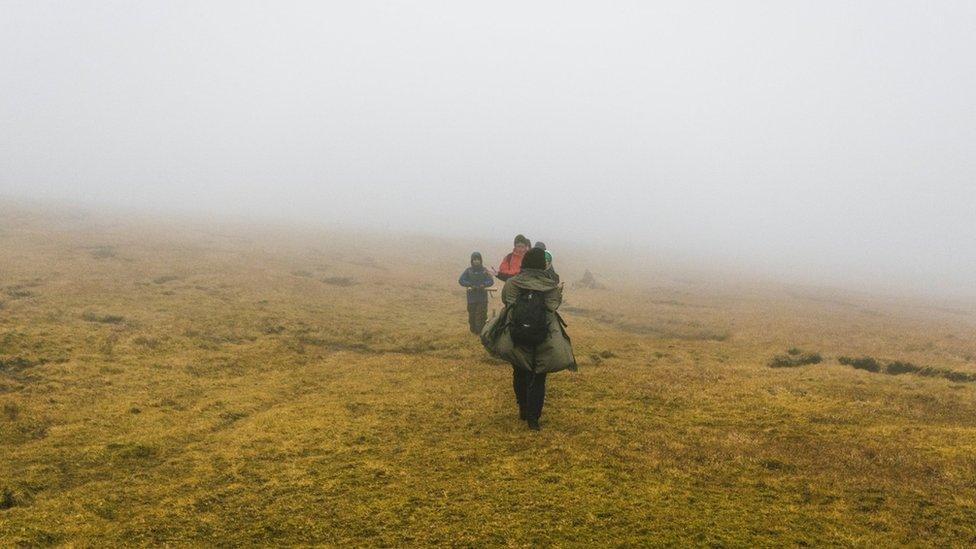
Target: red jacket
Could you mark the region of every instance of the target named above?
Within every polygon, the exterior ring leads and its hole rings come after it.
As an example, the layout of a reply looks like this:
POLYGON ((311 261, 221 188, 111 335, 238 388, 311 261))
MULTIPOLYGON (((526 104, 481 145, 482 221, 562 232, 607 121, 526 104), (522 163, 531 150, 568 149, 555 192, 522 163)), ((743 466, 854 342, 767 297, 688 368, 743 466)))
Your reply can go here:
POLYGON ((514 251, 505 256, 499 267, 497 276, 499 279, 504 281, 514 276, 520 272, 521 264, 525 253, 517 254, 514 251))

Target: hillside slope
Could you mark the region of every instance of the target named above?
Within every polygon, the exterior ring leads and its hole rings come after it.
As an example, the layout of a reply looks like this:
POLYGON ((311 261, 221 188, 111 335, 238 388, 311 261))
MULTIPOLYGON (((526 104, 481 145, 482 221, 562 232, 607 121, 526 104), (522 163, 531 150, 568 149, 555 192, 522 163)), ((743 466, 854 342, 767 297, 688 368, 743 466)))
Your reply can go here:
POLYGON ((0 544, 156 545, 223 544, 573 544, 976 544, 976 382, 910 373, 897 375, 852 368, 835 361, 841 355, 900 360, 967 375, 976 373, 976 310, 813 289, 690 278, 684 274, 651 278, 569 261, 556 265, 571 283, 589 268, 605 279, 608 290, 567 288, 565 310, 581 369, 552 376, 540 434, 528 431, 516 417, 509 366, 490 359, 466 329, 463 295, 455 282, 469 251, 465 244, 330 234, 307 230, 108 220, 91 213, 50 213, 5 205, 0 229, 0 544), (770 369, 768 361, 794 347, 824 355, 820 364, 770 369))

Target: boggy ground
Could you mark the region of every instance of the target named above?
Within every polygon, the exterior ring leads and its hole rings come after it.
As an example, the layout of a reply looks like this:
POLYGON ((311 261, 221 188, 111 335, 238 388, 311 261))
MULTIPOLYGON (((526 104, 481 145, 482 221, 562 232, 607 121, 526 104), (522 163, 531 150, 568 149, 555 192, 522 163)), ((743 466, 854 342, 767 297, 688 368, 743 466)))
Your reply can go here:
MULTIPOLYGON (((538 545, 642 544, 799 545, 976 545, 976 383, 859 370, 837 363, 836 357, 867 355, 975 373, 974 305, 900 301, 820 289, 721 281, 679 273, 599 270, 571 253, 557 255, 557 266, 570 283, 592 268, 608 290, 567 289, 565 313, 582 371, 551 375, 541 434, 528 431, 517 419, 507 366, 489 358, 467 330, 462 294, 455 282, 470 249, 462 243, 274 228, 254 229, 183 222, 132 221, 70 211, 50 212, 4 205, 0 234, 0 545, 197 545, 201 544, 538 545), (767 361, 792 347, 823 354, 823 363, 771 369, 767 361)), ((501 234, 494 257, 496 263, 508 239, 501 234)))

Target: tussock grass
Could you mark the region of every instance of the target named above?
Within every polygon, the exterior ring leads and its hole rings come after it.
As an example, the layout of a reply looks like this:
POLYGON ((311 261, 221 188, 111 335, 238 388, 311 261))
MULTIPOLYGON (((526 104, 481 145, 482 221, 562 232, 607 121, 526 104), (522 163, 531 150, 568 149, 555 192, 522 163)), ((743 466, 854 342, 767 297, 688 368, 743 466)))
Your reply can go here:
MULTIPOLYGON (((0 252, 0 288, 43 278, 35 299, 8 299, 0 324, 0 546, 309 546, 552 546, 971 545, 976 537, 976 385, 922 375, 905 365, 891 368, 907 375, 867 375, 850 367, 767 368, 762 361, 791 346, 876 357, 896 347, 907 364, 942 364, 953 372, 973 373, 962 357, 976 355, 976 341, 953 320, 917 315, 918 308, 869 304, 884 315, 862 315, 832 303, 793 299, 783 292, 682 284, 626 288, 621 276, 608 291, 566 290, 567 319, 582 371, 550 376, 541 433, 528 432, 513 404, 510 366, 489 358, 467 328, 464 295, 455 282, 471 247, 307 234, 241 234, 177 227, 59 232, 42 220, 14 227, 0 215, 0 230, 9 229, 0 252), (322 263, 343 264, 343 275, 357 282, 340 290, 294 271, 318 272, 322 263), (76 251, 94 243, 125 251, 126 261, 109 261, 76 251), (384 259, 385 270, 345 261, 363 254, 347 244, 353 241, 384 259), (151 282, 159 273, 193 273, 192 282, 151 282), (125 317, 114 323, 85 319, 82 311, 125 317), (691 336, 734 331, 734 337, 720 339, 691 336)), ((585 267, 561 258, 560 272, 573 281, 585 267)))
POLYGON ((322 282, 330 285, 342 287, 348 287, 356 285, 356 281, 350 277, 323 277, 322 282))
POLYGON ((12 421, 16 421, 20 414, 21 408, 18 404, 10 402, 5 402, 2 407, 2 411, 7 420, 12 421))
POLYGON ((17 356, 0 358, 0 370, 14 370, 25 369, 39 364, 43 364, 43 361, 31 360, 17 356))
POLYGON ((109 259, 116 258, 118 255, 113 246, 96 246, 92 248, 90 253, 93 258, 98 259, 109 259))
POLYGON ((8 488, 4 487, 0 492, 0 510, 4 510, 12 508, 16 503, 13 491, 8 488))
POLYGON ((725 341, 732 335, 728 332, 706 327, 699 321, 680 322, 673 319, 669 319, 658 322, 649 322, 644 318, 633 320, 617 312, 613 312, 574 306, 567 306, 563 308, 563 312, 591 319, 610 326, 622 331, 633 334, 685 340, 725 341))
POLYGON ((964 372, 945 368, 926 366, 921 366, 905 361, 892 361, 884 362, 871 357, 852 358, 844 356, 837 359, 842 364, 849 365, 855 368, 877 373, 883 373, 891 375, 912 374, 927 377, 937 377, 956 382, 976 382, 976 372, 964 372))
POLYGON ((139 462, 151 459, 157 454, 157 450, 154 446, 138 443, 111 443, 106 446, 106 453, 113 459, 120 463, 131 462, 139 462))
POLYGON ((838 358, 838 362, 844 365, 848 365, 856 369, 865 370, 871 372, 880 372, 882 369, 882 364, 872 357, 851 358, 851 357, 842 356, 838 358))
POLYGON ((117 324, 122 323, 125 319, 123 316, 110 314, 101 314, 89 311, 82 314, 82 319, 91 322, 110 324, 117 324))
POLYGON ((796 367, 800 366, 821 363, 823 359, 819 353, 808 353, 796 348, 791 348, 784 354, 774 356, 766 365, 772 368, 796 367))
POLYGON ((34 292, 28 290, 22 285, 14 285, 16 286, 11 286, 4 289, 5 294, 12 299, 21 299, 34 297, 34 292))

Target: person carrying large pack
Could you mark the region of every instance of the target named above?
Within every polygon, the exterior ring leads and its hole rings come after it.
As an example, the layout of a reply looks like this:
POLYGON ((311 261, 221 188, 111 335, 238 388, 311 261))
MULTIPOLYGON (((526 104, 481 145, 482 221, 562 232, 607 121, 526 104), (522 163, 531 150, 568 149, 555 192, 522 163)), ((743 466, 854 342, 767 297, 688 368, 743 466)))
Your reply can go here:
POLYGON ((513 386, 521 418, 527 421, 530 429, 538 430, 545 394, 546 374, 568 369, 576 372, 577 366, 565 325, 557 310, 561 303, 563 288, 545 273, 546 264, 544 250, 534 248, 525 253, 519 273, 506 281, 502 291, 503 309, 487 323, 481 333, 482 343, 491 355, 507 360, 513 366, 513 386))

